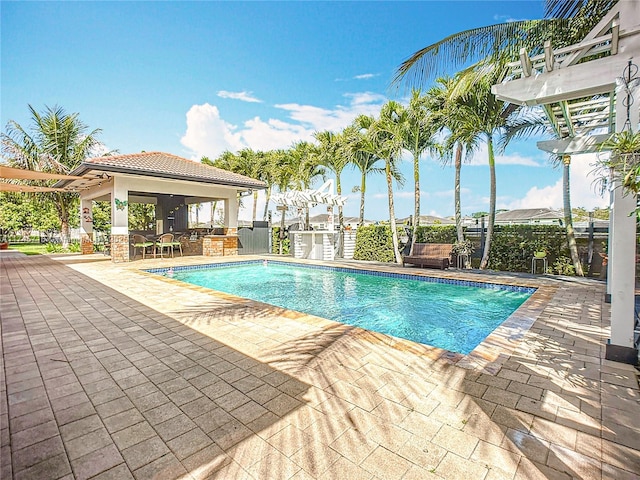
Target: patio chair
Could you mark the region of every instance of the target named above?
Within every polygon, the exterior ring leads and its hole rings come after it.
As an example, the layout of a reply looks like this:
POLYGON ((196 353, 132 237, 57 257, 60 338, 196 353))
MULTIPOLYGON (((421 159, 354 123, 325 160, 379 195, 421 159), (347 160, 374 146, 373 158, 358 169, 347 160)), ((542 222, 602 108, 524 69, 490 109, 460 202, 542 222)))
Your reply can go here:
POLYGON ((181 242, 175 240, 174 233, 165 233, 159 237, 156 243, 156 253, 159 247, 160 251, 160 255, 162 259, 163 257, 165 247, 167 250, 167 255, 170 251, 172 259, 174 256, 174 247, 179 247, 180 253, 182 257, 183 254, 181 242))
POLYGON ((131 245, 133 246, 133 258, 135 261, 136 255, 136 249, 141 249, 142 255, 144 261, 147 248, 152 247, 153 254, 155 259, 155 249, 153 249, 155 244, 153 241, 149 241, 146 237, 135 233, 132 237, 132 241, 131 245))

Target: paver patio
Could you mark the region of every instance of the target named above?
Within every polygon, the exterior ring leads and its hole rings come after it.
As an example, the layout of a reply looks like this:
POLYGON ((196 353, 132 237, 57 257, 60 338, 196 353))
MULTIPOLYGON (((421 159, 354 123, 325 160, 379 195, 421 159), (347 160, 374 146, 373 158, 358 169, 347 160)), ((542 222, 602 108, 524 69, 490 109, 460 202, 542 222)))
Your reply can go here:
POLYGON ((100 256, 21 257, 1 255, 1 295, 2 375, 0 401, 1 477, 21 479, 93 478, 354 479, 483 479, 544 478, 625 479, 640 478, 640 392, 635 368, 603 360, 609 306, 603 302, 604 285, 598 281, 489 275, 457 271, 425 273, 450 277, 535 284, 545 287, 549 297, 530 320, 535 322, 525 335, 505 339, 512 349, 484 364, 438 350, 423 348, 313 317, 234 298, 143 273, 136 269, 210 261, 202 258, 148 260, 117 266, 100 256))

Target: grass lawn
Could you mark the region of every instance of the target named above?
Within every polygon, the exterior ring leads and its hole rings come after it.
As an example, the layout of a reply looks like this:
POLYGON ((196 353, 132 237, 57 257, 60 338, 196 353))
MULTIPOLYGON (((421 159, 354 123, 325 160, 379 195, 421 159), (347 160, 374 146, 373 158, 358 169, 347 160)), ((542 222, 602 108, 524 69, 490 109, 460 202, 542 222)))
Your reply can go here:
POLYGON ((13 244, 9 244, 8 249, 11 250, 16 250, 29 255, 47 254, 46 248, 46 244, 34 243, 15 243, 13 244))

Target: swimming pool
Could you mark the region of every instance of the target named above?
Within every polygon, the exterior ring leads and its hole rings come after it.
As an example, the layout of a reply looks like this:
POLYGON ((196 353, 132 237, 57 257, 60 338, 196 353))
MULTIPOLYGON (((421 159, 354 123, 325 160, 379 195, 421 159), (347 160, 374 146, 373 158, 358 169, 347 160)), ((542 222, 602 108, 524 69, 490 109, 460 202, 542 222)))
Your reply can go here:
MULTIPOLYGON (((337 321, 343 323, 464 354, 468 354, 516 310, 536 290, 531 288, 431 278, 416 275, 387 273, 344 268, 294 265, 284 262, 270 261, 265 265, 260 260, 194 267, 178 267, 173 270, 173 278, 188 283, 337 321)), ((167 269, 155 269, 150 272, 166 274, 167 269)))

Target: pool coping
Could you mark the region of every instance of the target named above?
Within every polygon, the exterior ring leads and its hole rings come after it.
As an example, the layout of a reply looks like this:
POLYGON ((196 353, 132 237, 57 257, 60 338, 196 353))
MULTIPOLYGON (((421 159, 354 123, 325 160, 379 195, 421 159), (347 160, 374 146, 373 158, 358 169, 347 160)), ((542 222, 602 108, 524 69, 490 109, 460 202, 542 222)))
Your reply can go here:
MULTIPOLYGON (((249 258, 235 257, 213 260, 207 257, 206 262, 183 266, 195 269, 204 268, 209 265, 219 265, 233 263, 252 263, 266 260, 286 264, 339 268, 357 271, 369 271, 413 276, 444 280, 450 279, 477 284, 499 285, 526 288, 535 290, 527 300, 467 355, 381 333, 368 330, 310 314, 275 306, 262 302, 187 283, 156 273, 171 268, 180 268, 184 265, 156 267, 142 267, 134 268, 141 274, 147 276, 234 303, 257 307, 262 310, 320 328, 328 330, 340 329, 346 334, 374 344, 383 344, 397 350, 410 353, 433 360, 438 360, 461 367, 493 375, 497 374, 503 364, 517 348, 555 294, 559 287, 545 284, 534 278, 508 278, 501 277, 499 281, 491 281, 485 278, 478 278, 483 272, 459 270, 441 270, 408 268, 395 265, 343 262, 327 262, 255 255, 249 258)), ((175 263, 179 263, 179 259, 174 259, 175 263)))

